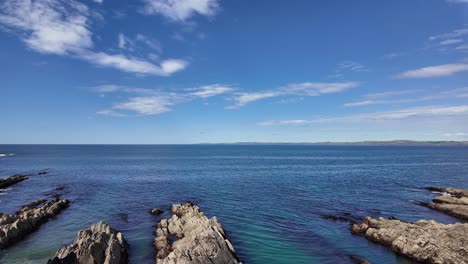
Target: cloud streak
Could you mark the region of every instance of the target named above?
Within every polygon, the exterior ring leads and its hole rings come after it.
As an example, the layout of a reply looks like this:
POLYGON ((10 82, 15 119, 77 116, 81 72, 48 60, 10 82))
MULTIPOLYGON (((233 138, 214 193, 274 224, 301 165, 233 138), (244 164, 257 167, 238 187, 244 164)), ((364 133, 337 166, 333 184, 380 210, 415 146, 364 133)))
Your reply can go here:
POLYGON ((425 67, 413 70, 410 70, 402 73, 397 76, 399 78, 425 78, 444 77, 453 75, 457 73, 468 71, 468 64, 457 63, 459 64, 448 64, 440 65, 425 67))
POLYGON ((309 82, 300 83, 290 84, 286 86, 277 89, 267 90, 256 92, 249 92, 239 93, 235 95, 232 99, 234 102, 234 104, 226 107, 226 109, 236 109, 244 106, 250 103, 264 99, 277 97, 282 96, 319 96, 325 94, 337 93, 345 91, 352 88, 358 87, 361 84, 357 82, 341 82, 327 83, 309 82))
POLYGON ((400 120, 409 119, 426 118, 445 117, 468 116, 468 105, 461 105, 457 106, 431 106, 415 108, 410 108, 392 111, 369 113, 334 117, 313 119, 305 120, 301 119, 289 120, 274 120, 259 122, 258 125, 267 126, 309 125, 321 123, 329 123, 352 122, 375 121, 400 120))
POLYGON ((386 98, 396 96, 404 95, 424 91, 422 90, 407 90, 391 92, 387 92, 376 94, 369 94, 363 97, 367 98, 364 100, 354 102, 346 103, 342 106, 349 107, 356 107, 372 105, 391 104, 401 104, 419 102, 441 99, 452 98, 463 98, 468 97, 468 87, 466 87, 439 92, 431 95, 425 95, 412 98, 386 99, 386 98))
POLYGON ((235 89, 229 86, 217 84, 210 85, 192 88, 184 89, 183 92, 163 92, 158 90, 142 88, 113 85, 103 85, 94 87, 91 89, 95 92, 103 94, 122 92, 137 95, 127 99, 126 101, 116 103, 112 105, 112 107, 97 112, 96 114, 112 116, 125 116, 129 113, 135 113, 141 115, 156 115, 171 111, 173 106, 198 99, 205 99, 224 94, 230 93, 235 89))

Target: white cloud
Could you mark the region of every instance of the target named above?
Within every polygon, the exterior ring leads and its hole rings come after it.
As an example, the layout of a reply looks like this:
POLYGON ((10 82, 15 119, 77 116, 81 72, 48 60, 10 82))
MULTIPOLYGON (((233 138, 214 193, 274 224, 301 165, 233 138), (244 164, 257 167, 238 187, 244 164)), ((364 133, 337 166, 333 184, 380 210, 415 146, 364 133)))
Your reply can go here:
POLYGON ((411 108, 391 111, 370 113, 352 115, 304 120, 301 119, 297 120, 275 120, 259 122, 258 125, 266 126, 277 125, 307 125, 321 123, 353 122, 372 121, 398 120, 407 119, 426 118, 443 117, 468 116, 468 105, 461 105, 459 106, 431 106, 415 108, 411 108))
POLYGON ((404 72, 398 75, 399 78, 423 78, 442 77, 449 76, 461 72, 468 71, 468 64, 446 64, 442 65, 424 67, 419 69, 411 70, 404 72))
POLYGON ((93 0, 94 2, 102 4, 100 3, 103 3, 103 0, 93 0))
POLYGON ((69 0, 44 0, 40 1, 24 0, 7 0, 0 6, 0 23, 5 25, 22 31, 22 39, 30 48, 38 52, 63 55, 79 50, 91 48, 93 44, 91 36, 93 36, 89 29, 88 20, 90 13, 87 6, 77 1, 69 0))
POLYGON ((193 89, 188 89, 194 91, 190 93, 190 94, 196 97, 205 98, 206 98, 218 95, 232 92, 234 90, 232 87, 216 84, 213 85, 203 86, 193 89))
POLYGON ((444 133, 444 136, 449 137, 464 137, 468 136, 468 133, 460 132, 456 132, 452 133, 444 133))
POLYGON ((464 44, 462 45, 458 46, 454 49, 459 50, 468 50, 468 44, 464 44))
POLYGON ((234 109, 239 108, 255 101, 270 98, 281 96, 318 96, 323 94, 336 93, 340 92, 359 86, 359 82, 346 82, 324 83, 309 82, 300 83, 290 84, 286 86, 277 89, 254 92, 247 93, 247 92, 242 93, 238 93, 233 99, 235 101, 234 105, 228 106, 225 108, 230 109, 234 109))
POLYGON ((417 93, 422 91, 424 90, 418 89, 413 89, 411 90, 407 90, 391 91, 376 93, 366 94, 365 97, 368 98, 376 99, 381 98, 385 98, 402 95, 417 93))
POLYGON ((357 72, 367 71, 366 67, 359 63, 352 61, 343 61, 338 64, 338 68, 343 71, 346 70, 357 72))
POLYGON ((187 67, 188 62, 181 60, 171 59, 163 61, 158 65, 152 63, 148 61, 137 58, 132 57, 128 57, 122 54, 109 54, 101 52, 85 52, 80 54, 80 57, 94 64, 101 66, 110 67, 121 70, 126 72, 150 75, 168 76, 187 67))
POLYGON ((125 101, 116 103, 112 107, 97 112, 97 114, 113 116, 125 116, 127 112, 134 112, 143 115, 155 115, 170 111, 172 110, 171 106, 172 106, 197 99, 204 99, 215 96, 232 92, 235 89, 226 85, 215 84, 185 89, 184 92, 163 92, 158 90, 143 88, 131 87, 109 84, 111 85, 103 85, 92 87, 93 91, 101 94, 108 93, 114 93, 119 92, 135 94, 136 96, 131 97, 125 101))
MULTIPOLYGON (((113 68, 127 72, 152 75, 168 76, 187 67, 188 62, 178 59, 168 59, 156 64, 140 58, 130 57, 120 54, 110 54, 102 52, 93 51, 92 33, 90 29, 90 18, 100 17, 91 11, 85 4, 72 0, 42 0, 38 1, 28 0, 5 0, 0 6, 0 23, 11 29, 19 30, 19 36, 29 48, 41 53, 69 56, 87 61, 96 65, 113 68)), ((130 42, 122 33, 119 37, 119 46, 125 49, 130 42)), ((155 47, 155 42, 143 36, 137 36, 137 40, 143 42, 147 45, 155 47)))
POLYGON ((468 35, 468 28, 461 28, 463 29, 458 29, 451 32, 442 34, 436 35, 430 37, 429 40, 433 41, 438 40, 444 40, 458 38, 463 36, 468 35))
POLYGON ((439 43, 441 45, 451 45, 461 43, 464 41, 461 39, 446 39, 448 40, 444 40, 439 43))
POLYGON ((121 49, 125 49, 127 45, 127 40, 124 34, 120 33, 119 32, 118 39, 118 47, 121 49))
POLYGON ((441 91, 437 93, 429 95, 426 95, 410 98, 385 99, 391 96, 398 96, 423 91, 421 90, 406 90, 391 92, 386 92, 375 94, 370 94, 363 96, 366 98, 374 98, 370 100, 367 99, 360 101, 353 102, 344 104, 345 107, 355 107, 371 105, 384 104, 401 104, 419 102, 441 99, 452 98, 463 98, 468 97, 468 87, 463 87, 465 88, 460 88, 448 90, 441 91), (383 98, 386 100, 381 100, 383 98))
POLYGON ((173 21, 183 22, 190 18, 196 14, 207 16, 214 16, 219 9, 219 5, 218 0, 145 0, 145 4, 144 11, 147 14, 159 14, 164 16, 168 18, 173 21))
POLYGON ((143 115, 153 115, 160 114, 166 112, 171 111, 170 105, 171 107, 174 103, 169 97, 161 96, 157 97, 155 96, 153 97, 134 97, 125 102, 115 104, 112 108, 114 110, 122 110, 133 111, 143 115))
POLYGON ((447 0, 447 2, 452 3, 468 3, 468 0, 447 0))

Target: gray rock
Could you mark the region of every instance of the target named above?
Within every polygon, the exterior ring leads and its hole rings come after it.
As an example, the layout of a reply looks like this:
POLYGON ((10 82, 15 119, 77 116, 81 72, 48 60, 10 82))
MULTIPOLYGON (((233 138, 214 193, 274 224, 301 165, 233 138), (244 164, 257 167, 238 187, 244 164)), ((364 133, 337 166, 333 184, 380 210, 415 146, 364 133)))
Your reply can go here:
POLYGON ((407 222, 403 222, 399 220, 386 220, 382 218, 374 219, 367 217, 362 223, 352 225, 351 229, 353 233, 363 234, 368 239, 375 242, 389 247, 394 251, 417 261, 425 263, 438 263, 468 264, 468 224, 464 224, 460 223, 447 225, 438 223, 432 220, 430 221, 421 220, 414 223, 407 222))
POLYGON ((11 176, 5 179, 0 179, 0 189, 6 188, 12 185, 25 180, 29 178, 28 177, 24 175, 20 174, 16 174, 16 175, 11 176))
POLYGON ((124 264, 128 263, 127 243, 123 237, 122 233, 116 231, 107 224, 103 222, 99 222, 86 229, 80 230, 75 240, 71 245, 61 248, 52 259, 48 260, 48 264, 124 264))
POLYGON ((236 264, 241 263, 238 258, 232 245, 228 239, 221 225, 215 217, 209 219, 199 210, 198 206, 191 203, 175 204, 171 208, 172 217, 169 219, 163 219, 158 222, 154 244, 157 250, 156 264, 181 264, 185 263, 202 264, 206 263, 221 264, 236 264))
POLYGON ((69 200, 64 200, 54 199, 48 202, 45 200, 39 200, 25 206, 15 214, 12 215, 8 214, 0 214, 0 249, 3 249, 15 243, 34 231, 51 218, 58 214, 69 205, 69 200))

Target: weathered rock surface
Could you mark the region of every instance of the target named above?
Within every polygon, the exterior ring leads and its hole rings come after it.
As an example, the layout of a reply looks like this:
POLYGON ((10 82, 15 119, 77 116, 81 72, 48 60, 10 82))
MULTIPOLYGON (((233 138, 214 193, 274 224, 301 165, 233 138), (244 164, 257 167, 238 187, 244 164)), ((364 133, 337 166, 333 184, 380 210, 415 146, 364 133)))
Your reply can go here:
POLYGON ((28 177, 24 175, 20 174, 16 174, 16 175, 11 176, 5 179, 0 179, 0 189, 6 188, 12 185, 25 180, 29 178, 28 177))
POLYGON ((14 214, 0 214, 0 249, 5 248, 24 238, 26 236, 34 231, 41 225, 58 214, 69 205, 69 201, 67 200, 54 199, 49 202, 45 200, 39 200, 23 207, 21 210, 14 214))
POLYGON ((241 263, 238 258, 232 245, 228 239, 221 225, 214 216, 210 220, 199 210, 198 206, 191 203, 175 204, 171 208, 172 217, 169 219, 163 219, 158 222, 154 244, 157 250, 156 264, 181 264, 185 263, 202 264, 206 263, 221 264, 234 264, 241 263))
POLYGON ((433 263, 464 264, 468 264, 468 224, 464 224, 460 223, 447 225, 438 223, 434 221, 429 221, 421 220, 414 223, 404 222, 397 220, 374 219, 367 217, 362 223, 352 225, 351 229, 353 233, 364 234, 367 239, 389 247, 394 251, 417 261, 428 263, 433 263))
POLYGON ((433 191, 442 192, 443 195, 434 198, 432 203, 420 203, 429 208, 437 210, 462 219, 468 219, 468 190, 452 188, 430 187, 426 189, 433 191))
POLYGON ((50 264, 124 264, 128 263, 127 243, 123 237, 122 233, 118 232, 104 222, 99 222, 86 229, 80 230, 75 240, 71 245, 61 248, 52 259, 47 262, 50 264))

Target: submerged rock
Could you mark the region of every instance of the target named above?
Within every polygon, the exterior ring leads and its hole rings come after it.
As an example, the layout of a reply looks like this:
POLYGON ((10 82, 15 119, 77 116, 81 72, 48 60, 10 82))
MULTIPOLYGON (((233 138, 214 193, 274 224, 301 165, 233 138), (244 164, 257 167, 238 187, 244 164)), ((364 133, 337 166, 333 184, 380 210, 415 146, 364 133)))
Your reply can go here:
POLYGON ((0 189, 6 188, 12 185, 25 180, 29 178, 25 175, 20 174, 16 174, 16 175, 11 176, 5 179, 0 179, 0 189))
POLYGON ((357 256, 351 255, 350 258, 353 263, 358 264, 371 264, 370 262, 363 258, 357 256))
POLYGON ((41 225, 58 214, 69 205, 69 201, 67 200, 54 199, 48 202, 45 200, 39 200, 25 206, 19 211, 13 215, 7 214, 0 214, 0 249, 3 249, 15 243, 34 231, 41 225))
POLYGON ((163 213, 163 211, 159 209, 155 208, 149 211, 150 213, 150 214, 158 216, 159 215, 163 213))
POLYGON ((214 216, 210 220, 201 212, 197 206, 189 202, 184 204, 174 204, 171 209, 172 217, 169 219, 163 219, 158 223, 154 243, 157 251, 156 264, 192 263, 197 264, 207 263, 220 264, 234 264, 241 263, 238 258, 232 245, 228 239, 221 225, 214 216))
POLYGON ((421 220, 414 223, 396 220, 374 219, 367 217, 362 223, 352 225, 351 229, 353 233, 362 234, 368 239, 372 241, 389 247, 394 251, 417 261, 428 263, 447 263, 468 264, 468 224, 464 224, 460 223, 447 225, 438 223, 432 220, 430 221, 421 220))
POLYGON ((80 230, 75 240, 71 245, 61 248, 52 259, 47 262, 50 264, 124 264, 128 263, 127 243, 123 237, 122 233, 118 232, 104 222, 99 222, 86 229, 80 230))
POLYGON ((441 211, 450 215, 460 218, 468 220, 468 190, 452 188, 433 187, 425 188, 432 191, 442 192, 443 195, 434 198, 432 203, 419 203, 422 205, 435 210, 441 211))

